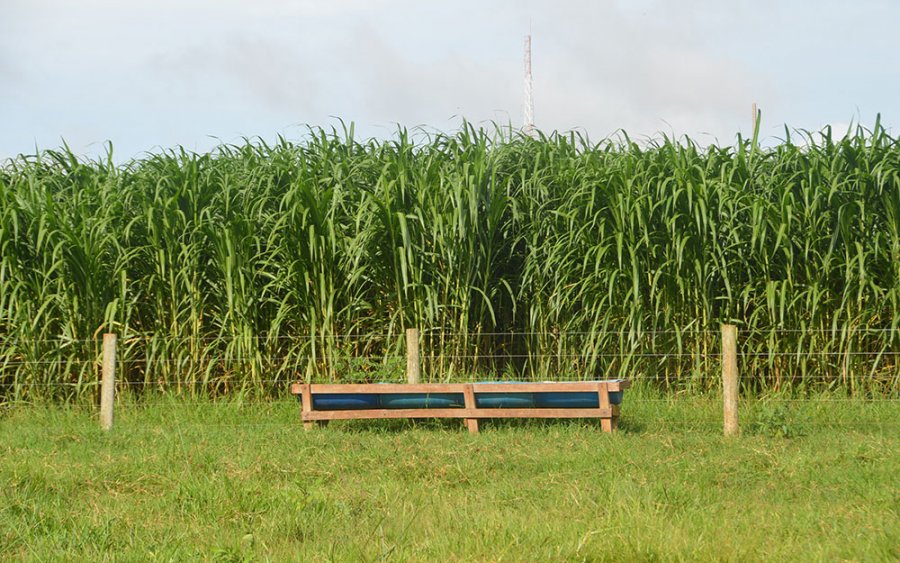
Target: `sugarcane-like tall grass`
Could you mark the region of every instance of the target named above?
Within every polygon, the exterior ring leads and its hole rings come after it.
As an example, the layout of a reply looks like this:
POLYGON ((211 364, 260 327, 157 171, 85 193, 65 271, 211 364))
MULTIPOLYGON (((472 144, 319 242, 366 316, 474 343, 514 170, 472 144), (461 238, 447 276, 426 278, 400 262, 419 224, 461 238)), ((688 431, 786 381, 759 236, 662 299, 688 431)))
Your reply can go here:
POLYGON ((774 147, 761 149, 755 138, 724 147, 701 147, 687 139, 636 143, 625 136, 595 144, 575 134, 555 134, 534 139, 499 128, 484 130, 465 124, 452 135, 400 131, 389 141, 356 141, 352 127, 336 130, 311 129, 302 143, 249 141, 197 155, 177 148, 116 166, 111 156, 93 161, 76 158, 68 148, 15 159, 0 166, 0 398, 77 397, 95 389, 99 332, 119 332, 121 369, 133 390, 163 389, 193 394, 280 392, 288 380, 381 380, 402 378, 402 332, 407 325, 423 328, 424 376, 434 381, 476 377, 587 378, 626 375, 677 388, 715 386, 720 321, 740 325, 744 381, 751 387, 803 390, 840 387, 855 393, 897 394, 900 384, 900 145, 878 124, 843 136, 806 134, 799 145, 789 137, 774 147))

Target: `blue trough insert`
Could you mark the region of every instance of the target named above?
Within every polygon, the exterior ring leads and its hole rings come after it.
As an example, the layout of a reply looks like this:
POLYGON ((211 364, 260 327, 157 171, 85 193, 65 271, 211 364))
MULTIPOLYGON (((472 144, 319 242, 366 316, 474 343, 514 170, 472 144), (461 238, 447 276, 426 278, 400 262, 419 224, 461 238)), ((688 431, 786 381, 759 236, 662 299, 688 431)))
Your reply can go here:
MULTIPOLYGON (((597 392, 542 392, 540 393, 535 393, 535 403, 538 408, 599 408, 599 397, 597 392)), ((622 403, 623 392, 609 392, 610 403, 616 405, 622 403)))
POLYGON ((462 393, 410 393, 404 394, 400 393, 396 394, 380 394, 380 407, 388 409, 410 409, 433 408, 460 408, 464 407, 464 397, 462 393))
MULTIPOLYGON (((328 393, 313 395, 314 410, 363 410, 383 408, 388 409, 455 408, 461 408, 465 406, 463 393, 400 393, 380 394, 368 393, 348 394, 328 393)), ((541 392, 533 393, 511 392, 493 392, 491 393, 476 393, 476 407, 482 408, 599 408, 599 398, 597 392, 541 392)), ((610 403, 618 405, 622 402, 624 392, 610 392, 610 403)), ((519 382, 500 382, 513 386, 519 382)))
POLYGON ((479 393, 475 395, 476 401, 477 408, 535 408, 534 393, 509 393, 479 393))
MULTIPOLYGON (((499 393, 476 393, 475 397, 477 408, 535 408, 534 393, 508 392, 501 392, 499 393)), ((508 384, 512 386, 526 382, 509 381, 503 382, 494 382, 487 381, 478 383, 487 383, 494 384, 501 383, 508 384)))
POLYGON ((317 410, 354 410, 377 409, 378 405, 377 395, 373 394, 317 394, 313 396, 313 407, 317 410))

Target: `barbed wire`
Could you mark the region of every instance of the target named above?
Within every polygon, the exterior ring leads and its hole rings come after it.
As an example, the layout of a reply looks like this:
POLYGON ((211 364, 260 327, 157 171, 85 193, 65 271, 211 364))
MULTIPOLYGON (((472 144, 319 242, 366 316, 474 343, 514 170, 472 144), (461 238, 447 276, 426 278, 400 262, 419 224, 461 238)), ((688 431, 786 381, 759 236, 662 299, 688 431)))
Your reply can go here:
MULTIPOLYGON (((281 394, 274 396, 255 393, 253 389, 236 385, 232 391, 219 394, 199 393, 204 398, 196 398, 196 394, 190 392, 190 385, 174 383, 170 384, 152 384, 146 385, 141 382, 147 395, 123 395, 121 401, 130 407, 147 407, 157 405, 175 406, 179 405, 218 406, 236 406, 249 405, 270 407, 277 407, 295 404, 299 401, 299 397, 292 397, 281 394)), ((804 398, 775 396, 764 393, 760 396, 742 396, 746 408, 785 403, 802 406, 807 408, 828 404, 858 405, 893 404, 900 402, 900 395, 890 396, 882 396, 808 397, 804 398)), ((680 406, 694 408, 698 405, 710 405, 710 400, 704 396, 690 397, 682 395, 670 397, 635 397, 628 394, 623 401, 623 405, 661 404, 676 408, 680 406)), ((98 381, 90 384, 42 384, 22 385, 21 388, 27 389, 38 385, 45 389, 51 387, 72 389, 75 398, 89 390, 96 391, 99 387, 98 381)), ((291 382, 280 381, 283 389, 291 382)), ((118 381, 117 386, 123 385, 118 381)))
MULTIPOLYGON (((636 373, 587 376, 561 373, 554 376, 543 376, 495 377, 490 383, 582 382, 591 382, 620 379, 626 379, 634 381, 692 381, 714 377, 715 374, 678 373, 674 374, 648 374, 636 373), (603 376, 607 379, 597 379, 603 376)), ((169 385, 179 383, 246 383, 250 384, 263 383, 297 382, 306 379, 295 372, 272 378, 258 378, 249 376, 233 379, 221 374, 216 374, 206 377, 187 379, 166 379, 144 380, 119 378, 116 383, 139 385, 169 385)), ((749 377, 742 383, 749 384, 779 379, 786 382, 819 381, 840 381, 842 375, 790 374, 778 376, 770 374, 749 377)), ((314 383, 389 382, 406 382, 405 374, 397 372, 393 377, 367 377, 323 379, 317 377, 314 383)), ((100 376, 78 382, 69 381, 57 382, 0 382, 0 386, 7 385, 56 385, 99 384, 100 376)), ((886 381, 900 377, 899 371, 897 374, 847 374, 846 377, 854 380, 867 379, 886 381)), ((484 377, 463 375, 458 377, 452 377, 452 382, 485 383, 484 377)), ((436 376, 427 383, 452 383, 436 376)))
MULTIPOLYGON (((632 338, 647 335, 669 334, 674 335, 719 335, 720 328, 699 328, 655 329, 629 328, 570 331, 566 330, 514 331, 470 331, 448 330, 424 328, 420 330, 420 335, 430 338, 440 337, 539 336, 552 336, 552 337, 613 335, 632 338)), ((131 343, 138 341, 204 341, 208 342, 262 340, 266 341, 291 340, 305 341, 327 339, 356 339, 367 340, 403 338, 405 329, 401 328, 394 332, 356 333, 295 334, 277 334, 197 336, 179 336, 152 334, 119 334, 120 341, 131 343)), ((900 326, 896 327, 786 328, 762 328, 738 326, 741 336, 760 334, 768 335, 777 334, 826 334, 834 336, 841 336, 867 334, 900 334, 900 326)), ((15 343, 47 343, 51 342, 72 343, 100 343, 103 336, 99 334, 95 337, 87 338, 82 337, 58 336, 43 338, 22 338, 14 336, 8 338, 15 343)), ((6 339, 0 335, 0 343, 6 339)))
MULTIPOLYGON (((634 353, 630 352, 616 353, 596 353, 586 352, 581 354, 572 353, 564 354, 539 353, 533 354, 447 354, 423 355, 419 357, 436 359, 449 358, 578 358, 613 357, 689 357, 694 358, 699 356, 709 358, 719 358, 722 354, 717 352, 701 353, 684 352, 634 353)), ((883 356, 891 356, 900 355, 900 351, 887 351, 881 352, 867 351, 825 352, 784 352, 774 351, 772 352, 762 352, 738 353, 739 356, 765 357, 774 356, 883 356)))
MULTIPOLYGON (((136 363, 145 364, 168 363, 188 364, 193 363, 256 362, 262 361, 268 363, 303 363, 313 359, 338 361, 367 360, 374 362, 388 360, 404 360, 408 356, 404 354, 381 354, 349 355, 324 352, 316 355, 307 353, 294 356, 274 356, 262 354, 255 356, 206 355, 199 357, 188 355, 177 357, 120 357, 115 360, 119 363, 136 363)), ((610 352, 558 353, 537 352, 531 353, 511 353, 421 354, 419 359, 436 360, 469 359, 479 360, 500 359, 574 359, 589 360, 595 358, 685 358, 718 359, 723 355, 719 352, 646 352, 627 351, 614 353, 610 352)), ((816 357, 891 357, 900 356, 900 350, 890 350, 874 351, 869 350, 823 351, 780 351, 775 350, 763 352, 746 352, 738 351, 738 357, 766 358, 775 357, 809 358, 816 357)), ((11 359, 3 360, 0 354, 0 367, 22 365, 68 365, 72 364, 101 363, 101 357, 98 353, 92 358, 29 359, 11 359)))
MULTIPOLYGON (((613 377, 602 379, 595 377, 568 377, 564 375, 550 379, 545 377, 508 379, 503 378, 487 381, 482 378, 453 378, 453 381, 424 381, 423 383, 449 384, 466 383, 585 383, 626 379, 633 381, 653 381, 657 380, 692 381, 701 377, 691 374, 668 375, 662 374, 633 374, 625 378, 613 377)), ((252 385, 259 383, 294 383, 305 382, 305 378, 294 374, 281 377, 263 378, 248 377, 239 379, 231 379, 221 376, 212 376, 204 378, 161 380, 132 380, 120 378, 116 381, 116 385, 160 385, 215 384, 219 385, 241 383, 252 385)), ((5 386, 23 385, 27 386, 42 385, 52 386, 57 385, 100 385, 100 377, 80 381, 70 381, 0 382, 0 387, 5 386)), ((359 378, 359 383, 371 382, 380 383, 406 383, 405 374, 400 374, 388 379, 379 378, 375 379, 359 378)), ((837 377, 818 375, 796 376, 796 379, 819 381, 833 381, 837 377)), ((345 379, 331 380, 316 379, 313 384, 356 383, 356 379, 345 379)), ((887 381, 887 376, 854 375, 854 379, 867 378, 887 381)), ((748 381, 752 384, 757 378, 748 381)))
MULTIPOLYGON (((714 374, 700 374, 683 373, 679 374, 631 374, 626 376, 610 375, 607 379, 587 378, 573 374, 559 374, 551 378, 539 376, 534 377, 506 378, 487 380, 482 377, 453 377, 449 380, 427 380, 422 383, 445 384, 472 383, 507 383, 511 384, 524 383, 592 382, 622 379, 638 382, 650 381, 676 383, 693 383, 714 378, 714 374)), ((212 375, 205 378, 156 380, 134 380, 119 378, 115 384, 126 386, 166 386, 200 384, 208 385, 251 386, 263 383, 286 384, 305 381, 305 377, 299 377, 295 374, 286 374, 282 377, 268 378, 243 377, 235 380, 221 375, 212 375)), ((844 378, 856 381, 869 381, 883 383, 894 382, 900 386, 899 374, 871 374, 843 375, 786 375, 778 376, 769 374, 745 379, 742 383, 746 386, 758 383, 767 384, 778 382, 785 384, 799 385, 805 382, 817 381, 841 383, 844 378)), ((100 385, 100 377, 77 381, 20 381, 0 382, 0 387, 71 386, 100 385)), ((406 383, 405 375, 398 374, 391 378, 338 378, 325 380, 317 378, 313 384, 358 383, 406 383)))

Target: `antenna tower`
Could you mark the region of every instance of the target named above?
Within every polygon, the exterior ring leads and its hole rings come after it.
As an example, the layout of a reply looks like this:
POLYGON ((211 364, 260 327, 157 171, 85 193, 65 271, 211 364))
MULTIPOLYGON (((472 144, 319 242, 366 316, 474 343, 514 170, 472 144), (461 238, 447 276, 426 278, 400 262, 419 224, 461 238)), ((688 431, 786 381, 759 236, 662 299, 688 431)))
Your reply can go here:
POLYGON ((525 51, 524 60, 525 66, 524 89, 524 123, 523 130, 525 134, 531 137, 535 137, 534 118, 534 107, 533 96, 532 73, 531 48, 531 32, 525 38, 525 51))

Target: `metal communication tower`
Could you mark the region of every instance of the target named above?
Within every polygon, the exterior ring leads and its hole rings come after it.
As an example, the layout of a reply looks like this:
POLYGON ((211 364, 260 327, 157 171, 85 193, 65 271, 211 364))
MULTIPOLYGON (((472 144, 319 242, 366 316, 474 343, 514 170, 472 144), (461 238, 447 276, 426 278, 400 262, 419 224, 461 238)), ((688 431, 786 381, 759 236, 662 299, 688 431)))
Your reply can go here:
POLYGON ((524 99, 524 119, 523 130, 525 134, 531 137, 535 137, 534 118, 534 107, 533 96, 532 75, 531 52, 531 34, 529 33, 525 39, 525 58, 524 99))

